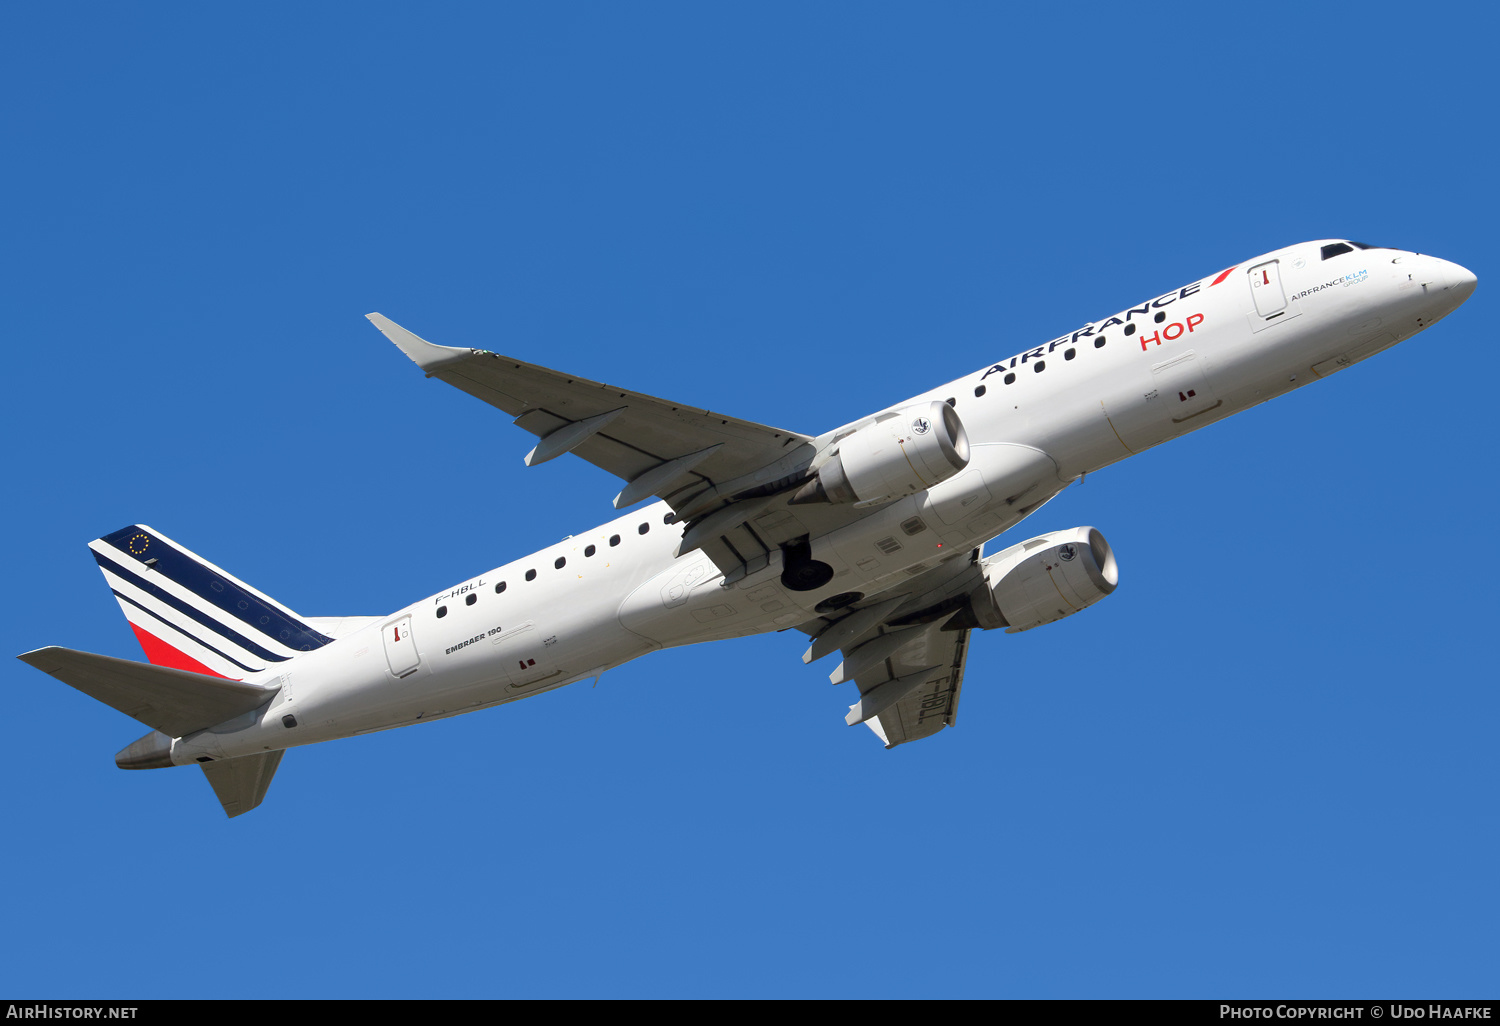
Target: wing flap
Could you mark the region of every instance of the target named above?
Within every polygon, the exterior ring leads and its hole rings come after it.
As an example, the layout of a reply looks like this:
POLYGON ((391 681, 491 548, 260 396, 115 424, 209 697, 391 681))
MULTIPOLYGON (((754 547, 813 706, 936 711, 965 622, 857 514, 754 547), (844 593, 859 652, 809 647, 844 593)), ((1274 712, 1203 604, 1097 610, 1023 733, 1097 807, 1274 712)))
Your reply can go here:
POLYGON ((928 737, 955 723, 969 639, 969 630, 945 631, 941 628, 958 606, 958 601, 984 582, 978 564, 983 549, 974 549, 967 560, 953 560, 918 576, 902 587, 870 597, 866 607, 845 611, 839 619, 814 621, 799 628, 815 637, 803 659, 806 663, 839 649, 845 660, 829 677, 833 683, 855 679, 861 699, 850 707, 847 724, 865 723, 888 748, 928 737))
POLYGON ((897 703, 915 689, 926 682, 928 671, 936 668, 928 668, 921 672, 892 679, 871 689, 863 694, 859 703, 852 706, 845 722, 850 725, 866 722, 897 703))
POLYGON ((945 649, 946 662, 919 674, 920 683, 905 691, 899 699, 878 713, 880 729, 875 731, 887 748, 929 737, 943 729, 954 725, 962 684, 970 630, 943 632, 938 625, 931 625, 926 633, 939 636, 927 650, 928 657, 936 655, 938 647, 945 649))

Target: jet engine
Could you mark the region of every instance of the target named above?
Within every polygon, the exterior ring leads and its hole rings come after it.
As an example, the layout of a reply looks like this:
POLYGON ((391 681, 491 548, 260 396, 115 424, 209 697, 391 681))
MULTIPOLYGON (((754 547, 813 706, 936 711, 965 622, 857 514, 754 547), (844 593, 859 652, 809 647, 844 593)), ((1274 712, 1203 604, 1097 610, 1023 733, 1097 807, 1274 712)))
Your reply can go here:
POLYGON ((954 476, 969 463, 970 453, 966 432, 955 410, 944 402, 932 401, 887 413, 840 440, 835 452, 791 499, 792 504, 823 503, 870 503, 901 498, 930 488, 954 476))
POLYGON ((1012 633, 1059 620, 1092 605, 1114 591, 1119 581, 1116 560, 1102 533, 1089 526, 1047 533, 1013 546, 980 561, 986 585, 970 596, 969 605, 946 623, 943 629, 992 628, 1005 627, 1012 633))

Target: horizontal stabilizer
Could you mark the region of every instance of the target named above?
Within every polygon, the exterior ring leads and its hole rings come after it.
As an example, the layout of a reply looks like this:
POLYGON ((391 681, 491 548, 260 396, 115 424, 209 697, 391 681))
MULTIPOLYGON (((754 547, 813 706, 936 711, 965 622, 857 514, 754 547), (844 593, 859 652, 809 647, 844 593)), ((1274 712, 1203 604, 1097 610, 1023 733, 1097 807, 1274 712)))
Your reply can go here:
POLYGON ((181 737, 251 711, 271 700, 280 687, 263 688, 199 674, 58 647, 49 647, 22 654, 17 658, 141 722, 172 737, 181 737))
POLYGON ((202 764, 203 771, 228 817, 232 818, 256 808, 263 800, 284 753, 280 750, 202 764))

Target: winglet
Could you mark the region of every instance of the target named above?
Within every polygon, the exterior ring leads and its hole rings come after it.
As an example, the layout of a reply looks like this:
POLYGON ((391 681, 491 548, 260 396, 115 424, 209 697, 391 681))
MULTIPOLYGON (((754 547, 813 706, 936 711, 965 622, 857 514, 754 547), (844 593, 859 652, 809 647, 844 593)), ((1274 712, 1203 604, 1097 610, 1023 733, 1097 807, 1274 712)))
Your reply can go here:
POLYGON ((430 377, 442 365, 471 354, 472 350, 464 348, 440 346, 426 341, 377 312, 366 314, 367 319, 430 377))

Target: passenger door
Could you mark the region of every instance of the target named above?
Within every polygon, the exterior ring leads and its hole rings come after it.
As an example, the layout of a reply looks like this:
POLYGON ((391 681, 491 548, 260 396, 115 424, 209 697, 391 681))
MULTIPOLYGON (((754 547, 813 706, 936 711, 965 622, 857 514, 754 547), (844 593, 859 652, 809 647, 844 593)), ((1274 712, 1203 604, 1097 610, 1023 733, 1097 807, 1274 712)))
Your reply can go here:
POLYGON ((1281 280, 1279 261, 1273 260, 1252 267, 1247 274, 1249 280, 1257 314, 1264 320, 1269 320, 1285 313, 1287 301, 1281 280))

